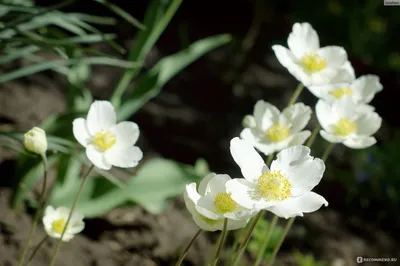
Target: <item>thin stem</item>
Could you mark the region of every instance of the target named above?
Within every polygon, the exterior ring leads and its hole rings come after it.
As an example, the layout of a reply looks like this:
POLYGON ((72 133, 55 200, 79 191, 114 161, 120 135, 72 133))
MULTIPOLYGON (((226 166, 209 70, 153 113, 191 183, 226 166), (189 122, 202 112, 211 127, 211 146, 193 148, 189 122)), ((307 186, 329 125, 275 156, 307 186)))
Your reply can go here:
POLYGON ((272 255, 267 264, 267 265, 272 266, 275 260, 277 254, 280 249, 281 246, 289 231, 295 219, 295 217, 291 217, 293 218, 290 218, 285 227, 281 238, 280 239, 277 246, 274 249, 272 255))
POLYGON ((60 238, 59 239, 56 246, 55 251, 53 255, 49 264, 49 266, 53 266, 60 247, 62 242, 62 240, 72 216, 73 213, 79 199, 80 195, 82 191, 87 178, 94 167, 94 165, 92 165, 87 172, 83 177, 77 194, 75 198, 72 206, 66 223, 63 229, 63 231, 60 238))
POLYGON ((47 162, 46 155, 43 153, 41 156, 43 164, 44 170, 44 175, 41 193, 38 203, 37 209, 32 223, 32 226, 29 233, 28 238, 26 242, 21 256, 18 265, 19 266, 23 265, 24 260, 30 245, 33 236, 36 230, 37 224, 41 216, 41 212, 43 205, 42 207, 45 197, 46 188, 47 180, 47 162))
POLYGON ((223 229, 220 235, 220 238, 217 250, 216 252, 213 266, 217 266, 218 261, 222 250, 224 245, 225 240, 227 235, 227 228, 228 220, 226 217, 224 220, 223 229))
POLYGON ((46 235, 44 237, 35 248, 32 253, 28 260, 27 264, 25 265, 28 266, 29 264, 33 259, 37 252, 40 248, 46 241, 49 237, 46 233, 46 235))
POLYGON ((321 128, 322 127, 318 124, 313 130, 311 135, 309 139, 307 140, 306 144, 307 148, 308 146, 310 149, 313 144, 317 135, 318 135, 318 133, 321 128))
MULTIPOLYGON (((238 246, 240 242, 239 239, 240 239, 240 235, 236 237, 235 236, 235 240, 231 249, 229 253, 228 259, 229 258, 233 257, 234 249, 235 251, 238 246)), ((227 259, 224 265, 225 266, 229 266, 231 260, 227 259)))
POLYGON ((192 245, 197 238, 200 234, 202 231, 202 229, 199 229, 190 241, 180 256, 176 264, 174 265, 176 266, 180 266, 189 250, 192 245))
POLYGON ((325 150, 321 158, 324 162, 326 161, 329 156, 331 151, 335 145, 335 143, 330 143, 325 150))
POLYGON ((255 262, 253 266, 257 266, 260 265, 260 264, 263 259, 263 257, 268 246, 270 239, 272 235, 273 230, 274 230, 276 225, 279 218, 278 216, 274 216, 274 217, 270 225, 265 237, 264 241, 260 249, 255 262))
POLYGON ((304 88, 304 85, 301 83, 300 82, 296 89, 289 101, 288 106, 293 105, 296 101, 299 96, 304 88))
POLYGON ((266 165, 269 167, 274 157, 274 153, 273 153, 269 155, 266 162, 266 165))
POLYGON ((246 247, 248 243, 252 233, 257 223, 262 215, 263 215, 264 211, 260 211, 256 216, 251 225, 249 229, 245 238, 244 242, 242 242, 233 260, 232 265, 233 266, 237 265, 238 261, 239 263, 240 258, 246 247))

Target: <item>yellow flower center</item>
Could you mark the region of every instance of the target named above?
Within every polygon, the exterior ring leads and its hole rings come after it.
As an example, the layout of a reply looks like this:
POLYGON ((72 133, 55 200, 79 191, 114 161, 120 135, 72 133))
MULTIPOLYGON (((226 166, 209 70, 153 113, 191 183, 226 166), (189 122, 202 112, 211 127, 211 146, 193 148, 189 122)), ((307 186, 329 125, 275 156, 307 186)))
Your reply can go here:
POLYGON ((272 171, 263 173, 258 179, 257 184, 258 193, 259 192, 263 198, 269 201, 284 200, 291 196, 291 189, 292 187, 287 177, 280 172, 282 171, 272 171))
POLYGON ((335 126, 335 133, 340 136, 346 136, 356 131, 357 129, 357 127, 355 123, 349 119, 347 118, 341 118, 335 126))
POLYGON ((345 95, 350 95, 352 94, 352 90, 349 88, 339 88, 332 90, 328 93, 338 99, 340 99, 345 95))
POLYGON ((290 132, 290 130, 289 128, 278 123, 273 125, 272 125, 265 133, 268 139, 273 142, 279 142, 285 139, 289 136, 290 132))
POLYGON ((62 218, 57 220, 52 223, 52 227, 53 231, 55 231, 57 233, 62 234, 63 231, 66 223, 66 220, 62 218))
POLYGON ((105 131, 100 131, 94 136, 93 141, 93 142, 97 149, 101 152, 103 152, 111 148, 116 142, 116 138, 114 134, 110 131, 104 132, 105 131))
POLYGON ((304 69, 311 74, 318 72, 326 68, 327 64, 327 63, 324 58, 319 55, 316 53, 307 53, 301 58, 301 62, 303 66, 304 69))
POLYGON ((214 200, 214 204, 218 212, 222 213, 226 213, 234 211, 237 207, 237 203, 231 198, 231 193, 221 192, 217 194, 214 200))

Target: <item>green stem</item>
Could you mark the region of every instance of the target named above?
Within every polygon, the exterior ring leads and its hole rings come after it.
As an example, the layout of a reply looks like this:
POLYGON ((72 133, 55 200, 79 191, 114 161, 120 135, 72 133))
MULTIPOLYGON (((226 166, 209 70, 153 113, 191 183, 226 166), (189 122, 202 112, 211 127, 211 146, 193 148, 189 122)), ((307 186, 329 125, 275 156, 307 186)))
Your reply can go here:
POLYGON ((245 239, 241 244, 239 247, 238 251, 237 251, 232 263, 232 266, 236 266, 240 259, 240 258, 246 247, 248 243, 252 233, 257 223, 262 215, 263 215, 264 211, 260 211, 256 216, 253 221, 246 235, 245 239))
POLYGON ((268 266, 272 266, 275 260, 277 254, 280 249, 281 246, 289 231, 295 219, 295 217, 291 217, 293 218, 290 218, 285 227, 281 238, 280 239, 277 246, 274 249, 270 259, 269 258, 269 262, 267 264, 268 266))
POLYGON ((75 198, 72 206, 66 223, 63 229, 61 236, 58 241, 54 252, 50 262, 49 265, 49 266, 53 266, 60 247, 62 242, 62 240, 72 216, 73 213, 78 201, 82 191, 87 178, 94 167, 94 165, 92 165, 87 172, 83 177, 77 194, 75 198))
MULTIPOLYGON (((234 257, 233 256, 234 250, 236 250, 239 245, 240 241, 239 242, 240 236, 240 232, 238 237, 237 235, 235 238, 235 240, 231 249, 230 250, 228 258, 234 257)), ((224 266, 228 266, 231 265, 230 262, 232 260, 227 259, 224 265, 224 266)))
POLYGON ((329 155, 331 151, 335 145, 335 143, 330 143, 325 150, 321 158, 324 162, 326 161, 329 156, 329 155))
POLYGON ((321 128, 322 127, 318 124, 313 130, 311 135, 309 139, 307 140, 306 144, 307 148, 308 146, 310 149, 313 144, 317 135, 321 128))
POLYGON ((199 229, 190 241, 180 256, 176 264, 174 265, 176 266, 180 266, 189 250, 192 245, 197 238, 200 234, 202 231, 202 229, 199 229))
POLYGON ((304 85, 301 83, 299 83, 295 91, 289 101, 288 106, 293 105, 296 101, 299 96, 304 88, 304 85))
POLYGON ((260 265, 261 261, 262 261, 269 243, 272 233, 275 228, 276 225, 279 218, 278 216, 274 216, 274 217, 271 223, 264 239, 264 241, 257 256, 256 261, 253 266, 257 266, 260 265))
POLYGON ((227 226, 228 220, 226 217, 224 220, 223 229, 221 233, 219 242, 218 247, 216 252, 213 266, 217 266, 218 261, 222 250, 224 245, 225 240, 227 235, 227 226))
POLYGON ((274 153, 273 153, 269 155, 266 162, 266 165, 269 167, 274 157, 274 153))
POLYGON ((46 233, 46 235, 44 237, 39 243, 33 251, 31 255, 28 260, 28 263, 25 265, 28 266, 29 264, 33 259, 37 252, 40 248, 46 241, 49 237, 46 233))
POLYGON ((40 197, 37 208, 28 237, 24 247, 23 252, 20 258, 18 265, 19 266, 23 265, 24 260, 30 245, 33 236, 36 230, 37 224, 41 216, 41 212, 43 205, 42 207, 45 197, 46 188, 47 180, 47 162, 46 155, 43 153, 41 156, 43 162, 44 172, 44 176, 42 188, 40 197))

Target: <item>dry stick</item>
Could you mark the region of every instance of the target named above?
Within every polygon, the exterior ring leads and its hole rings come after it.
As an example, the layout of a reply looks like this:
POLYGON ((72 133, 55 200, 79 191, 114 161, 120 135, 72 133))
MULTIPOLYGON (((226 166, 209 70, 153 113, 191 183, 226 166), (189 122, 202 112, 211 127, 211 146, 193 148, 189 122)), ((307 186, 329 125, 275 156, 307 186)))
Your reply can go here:
POLYGON ((36 230, 37 224, 39 220, 45 197, 46 188, 47 180, 47 164, 46 155, 43 153, 41 156, 43 162, 44 172, 44 176, 42 188, 40 197, 37 209, 33 220, 31 229, 29 233, 28 238, 25 244, 22 255, 21 256, 19 261, 18 266, 22 266, 31 241, 34 234, 36 230))
POLYGON ((233 260, 232 265, 233 266, 237 265, 238 261, 239 263, 240 258, 246 247, 248 243, 252 233, 258 221, 263 214, 264 213, 264 209, 257 214, 250 227, 245 238, 245 239, 240 246, 233 260))
POLYGON ((37 252, 40 248, 45 242, 48 238, 49 236, 46 234, 44 237, 39 243, 33 251, 30 257, 29 258, 27 263, 26 266, 30 265, 29 264, 33 259, 37 252))
POLYGON ((189 250, 192 245, 197 238, 200 234, 202 231, 202 229, 199 229, 190 241, 180 256, 176 264, 174 265, 176 266, 180 266, 189 250))
POLYGON ((59 239, 56 246, 55 251, 53 255, 49 264, 49 266, 53 266, 55 262, 56 257, 62 242, 62 240, 67 228, 72 216, 74 210, 76 206, 85 183, 89 174, 92 170, 94 167, 94 165, 92 165, 82 179, 82 181, 77 194, 74 201, 72 206, 66 223, 63 229, 63 231, 60 238, 59 239))
POLYGON ((256 261, 253 266, 259 266, 262 260, 269 243, 273 231, 279 218, 278 216, 274 216, 274 217, 271 223, 267 232, 263 243, 257 256, 256 261))
POLYGON ((228 220, 226 217, 224 220, 223 229, 221 233, 220 238, 219 244, 216 252, 213 266, 217 266, 217 265, 219 258, 221 252, 227 235, 227 228, 228 220))

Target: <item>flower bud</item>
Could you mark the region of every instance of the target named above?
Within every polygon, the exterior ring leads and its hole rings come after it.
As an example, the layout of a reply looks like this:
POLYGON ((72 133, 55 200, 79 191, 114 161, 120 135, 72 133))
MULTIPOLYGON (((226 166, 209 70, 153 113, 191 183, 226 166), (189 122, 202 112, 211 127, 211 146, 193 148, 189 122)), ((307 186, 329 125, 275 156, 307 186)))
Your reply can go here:
POLYGON ((24 145, 26 149, 32 152, 40 155, 45 153, 47 149, 47 142, 46 135, 45 131, 40 128, 36 127, 34 127, 26 133, 24 135, 24 145))

